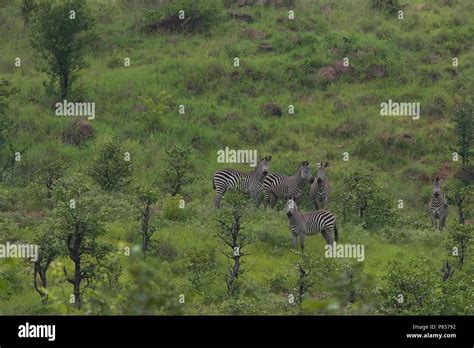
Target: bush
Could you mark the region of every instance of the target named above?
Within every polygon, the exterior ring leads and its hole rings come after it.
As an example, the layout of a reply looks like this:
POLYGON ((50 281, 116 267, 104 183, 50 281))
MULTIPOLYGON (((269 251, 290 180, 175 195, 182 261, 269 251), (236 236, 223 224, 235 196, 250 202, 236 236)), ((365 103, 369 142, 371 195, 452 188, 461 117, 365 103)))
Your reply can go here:
POLYGON ((208 278, 212 276, 216 276, 217 265, 216 250, 214 249, 205 249, 201 250, 194 248, 187 252, 188 261, 186 265, 186 268, 189 273, 189 276, 192 286, 197 289, 200 289, 204 281, 208 278))
POLYGON ((131 162, 126 160, 124 153, 117 142, 109 142, 100 150, 99 154, 91 168, 90 174, 95 179, 102 189, 109 191, 116 190, 128 184, 132 171, 132 167, 131 162))
POLYGON ((182 186, 193 183, 194 179, 191 174, 195 168, 189 158, 192 150, 188 147, 183 147, 175 144, 169 148, 165 150, 166 154, 165 162, 165 169, 163 175, 162 185, 172 196, 176 196, 177 194, 181 194, 182 186))
POLYGON ((183 221, 186 216, 184 208, 184 201, 181 195, 178 194, 175 196, 168 195, 163 206, 163 215, 165 219, 173 221, 183 221))
POLYGON ((470 246, 472 242, 474 235, 474 225, 469 225, 456 224, 451 226, 447 229, 446 244, 449 254, 456 257, 459 266, 463 267, 462 266, 465 262, 466 258, 470 252, 470 246))
POLYGON ((146 97, 140 96, 139 99, 145 106, 145 112, 140 113, 140 119, 145 122, 149 130, 157 130, 161 128, 162 124, 162 118, 168 113, 170 109, 170 105, 172 97, 164 91, 161 91, 159 95, 155 97, 146 97))
POLYGON ((153 24, 151 29, 160 28, 171 31, 199 32, 208 30, 220 20, 222 9, 221 4, 211 0, 177 0, 171 2, 160 10, 158 13, 151 13, 151 19, 159 19, 159 21, 153 24), (180 14, 184 14, 184 18, 180 18, 180 14))
POLYGON ((393 201, 375 182, 371 175, 365 174, 358 172, 354 172, 345 176, 344 181, 344 186, 341 194, 343 217, 345 221, 349 221, 357 215, 364 228, 371 228, 382 225, 390 225, 398 221, 398 216, 391 203, 393 201))
POLYGON ((379 10, 384 11, 390 14, 396 14, 400 9, 401 11, 402 7, 399 2, 398 0, 372 0, 372 8, 379 10))
POLYGON ((384 299, 382 306, 382 312, 389 314, 426 314, 435 291, 435 285, 438 281, 435 277, 435 273, 429 265, 428 261, 424 259, 420 260, 412 260, 407 263, 402 263, 399 259, 389 262, 387 274, 382 278, 387 282, 387 286, 381 289, 380 292, 384 299))

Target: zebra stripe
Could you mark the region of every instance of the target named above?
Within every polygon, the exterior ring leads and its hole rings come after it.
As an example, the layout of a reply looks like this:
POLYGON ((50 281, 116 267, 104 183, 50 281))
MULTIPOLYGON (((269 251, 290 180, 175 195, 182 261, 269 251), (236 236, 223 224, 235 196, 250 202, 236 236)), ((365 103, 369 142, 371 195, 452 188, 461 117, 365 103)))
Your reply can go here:
POLYGON ((328 165, 328 162, 321 162, 323 163, 318 162, 318 172, 316 177, 310 188, 310 197, 314 203, 316 210, 326 209, 328 205, 329 196, 330 190, 330 186, 325 173, 325 169, 328 165))
POLYGON ((268 174, 263 183, 264 195, 264 207, 266 208, 269 202, 272 208, 275 206, 278 199, 286 200, 287 197, 292 197, 297 201, 302 195, 306 181, 311 181, 312 177, 309 167, 309 163, 307 161, 303 161, 299 166, 295 175, 291 176, 287 176, 279 173, 268 174))
POLYGON ((436 177, 436 178, 433 184, 433 194, 428 206, 433 227, 437 227, 437 218, 439 221, 439 228, 442 230, 445 226, 447 216, 448 212, 448 203, 446 198, 444 194, 441 190, 441 184, 443 180, 436 177))
POLYGON ((213 188, 217 191, 214 200, 215 207, 220 208, 222 196, 229 188, 243 191, 249 193, 251 197, 256 203, 258 206, 258 195, 262 190, 265 177, 268 173, 269 167, 269 163, 271 160, 271 156, 267 156, 258 164, 254 171, 250 172, 244 172, 233 169, 224 169, 216 172, 213 177, 213 188))
POLYGON ((326 210, 321 210, 310 212, 300 213, 294 200, 291 199, 287 201, 286 208, 287 214, 289 221, 289 229, 291 233, 291 242, 292 248, 296 248, 296 240, 299 235, 301 248, 304 251, 304 240, 306 235, 314 235, 318 233, 321 233, 327 244, 332 244, 334 241, 338 242, 338 230, 337 228, 334 214, 326 210))

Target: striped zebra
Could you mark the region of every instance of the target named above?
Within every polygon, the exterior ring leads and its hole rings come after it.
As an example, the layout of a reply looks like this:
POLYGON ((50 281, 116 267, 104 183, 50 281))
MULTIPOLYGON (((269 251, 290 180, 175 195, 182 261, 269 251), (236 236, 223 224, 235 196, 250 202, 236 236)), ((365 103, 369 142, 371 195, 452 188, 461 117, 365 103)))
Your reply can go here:
POLYGON ((301 250, 304 251, 304 240, 306 235, 313 235, 321 232, 321 233, 327 244, 331 244, 335 241, 338 242, 338 231, 335 220, 335 215, 327 210, 321 210, 302 213, 298 211, 298 207, 292 197, 286 203, 285 209, 289 220, 289 229, 291 233, 291 246, 295 250, 297 238, 299 235, 301 250))
POLYGON ((317 162, 318 170, 316 177, 310 188, 310 196, 315 206, 316 210, 326 209, 328 206, 328 202, 330 191, 330 186, 328 180, 326 176, 325 170, 328 166, 328 162, 317 162))
POLYGON ((286 200, 286 197, 292 196, 297 201, 303 193, 304 186, 307 181, 311 183, 314 179, 311 174, 308 161, 303 161, 299 166, 295 175, 291 176, 287 176, 279 173, 274 173, 267 175, 263 183, 264 195, 264 207, 266 208, 269 202, 272 208, 274 208, 278 199, 286 200))
POLYGON ((445 196, 441 190, 441 184, 443 181, 443 179, 439 179, 439 177, 436 177, 433 183, 433 192, 432 197, 429 203, 429 212, 431 217, 432 225, 433 227, 437 227, 436 219, 439 219, 439 227, 441 231, 445 226, 447 216, 448 212, 448 205, 447 200, 445 196))
POLYGON ((258 206, 258 197, 262 189, 264 180, 267 175, 269 170, 269 166, 272 156, 270 155, 263 158, 252 172, 242 172, 238 170, 230 169, 224 169, 216 172, 213 177, 213 187, 216 191, 216 195, 214 199, 214 204, 216 208, 220 208, 222 196, 223 196, 227 189, 231 188, 244 191, 248 193, 258 206))

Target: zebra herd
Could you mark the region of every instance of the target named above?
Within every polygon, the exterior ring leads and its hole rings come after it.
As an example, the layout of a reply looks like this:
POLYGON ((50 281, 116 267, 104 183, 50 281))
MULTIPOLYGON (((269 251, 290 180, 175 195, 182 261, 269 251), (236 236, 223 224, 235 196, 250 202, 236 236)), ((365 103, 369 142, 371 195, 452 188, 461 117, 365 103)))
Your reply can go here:
MULTIPOLYGON (((320 232, 328 245, 338 241, 338 233, 335 215, 327 210, 331 189, 326 174, 327 162, 317 162, 318 170, 316 176, 312 176, 308 161, 302 161, 298 167, 294 175, 290 176, 279 173, 269 173, 272 156, 267 156, 261 159, 254 170, 250 172, 244 172, 233 169, 225 169, 217 171, 213 177, 213 187, 216 191, 214 202, 215 208, 220 208, 223 195, 229 189, 240 190, 249 194, 258 208, 260 194, 263 190, 265 210, 269 204, 273 209, 278 200, 284 200, 288 219, 289 229, 291 233, 291 244, 294 249, 299 236, 301 249, 304 250, 304 243, 305 235, 313 235, 320 232), (303 195, 306 184, 310 184, 309 195, 315 207, 314 211, 301 213, 298 209, 298 204, 303 195)), ((437 227, 436 220, 439 219, 439 228, 444 229, 448 211, 447 199, 441 190, 442 179, 436 177, 433 183, 433 194, 428 206, 433 227, 437 227)))
POLYGON ((217 171, 213 177, 213 187, 216 191, 214 202, 215 208, 220 208, 223 195, 229 189, 241 190, 249 194, 258 207, 259 203, 259 196, 262 190, 264 194, 264 207, 270 206, 274 208, 278 200, 282 200, 286 203, 285 208, 288 217, 292 248, 296 248, 296 241, 299 236, 301 249, 304 250, 304 243, 305 235, 313 235, 320 232, 328 245, 338 240, 338 232, 334 214, 326 210, 328 204, 330 189, 329 183, 326 177, 325 170, 328 165, 327 162, 317 162, 318 168, 318 173, 316 177, 312 176, 308 161, 302 161, 298 167, 295 174, 290 176, 279 173, 268 174, 271 156, 267 156, 260 160, 253 172, 243 172, 232 169, 225 169, 217 171), (310 183, 310 195, 315 205, 316 211, 303 213, 299 212, 297 204, 303 195, 306 183, 310 183))

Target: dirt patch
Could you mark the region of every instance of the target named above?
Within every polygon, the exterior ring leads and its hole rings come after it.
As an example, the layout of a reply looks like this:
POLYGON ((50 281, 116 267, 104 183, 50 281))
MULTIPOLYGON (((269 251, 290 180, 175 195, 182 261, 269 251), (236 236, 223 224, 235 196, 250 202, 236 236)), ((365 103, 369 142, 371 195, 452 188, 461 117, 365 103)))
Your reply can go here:
POLYGON ((370 80, 374 79, 375 78, 381 78, 386 76, 386 70, 382 65, 372 64, 369 67, 367 74, 367 79, 370 80))
POLYGON ((403 172, 403 176, 411 180, 418 181, 425 183, 429 183, 430 181, 430 179, 428 175, 416 168, 408 168, 403 172))
POLYGON ((262 109, 263 113, 267 116, 282 116, 283 113, 281 108, 278 105, 269 103, 264 105, 263 105, 262 109))
POLYGON ((237 11, 233 10, 228 12, 230 17, 235 20, 239 20, 244 22, 249 23, 253 21, 253 17, 251 15, 237 11))
POLYGON ((326 66, 319 69, 316 74, 316 79, 320 81, 324 81, 331 82, 335 81, 337 78, 337 74, 335 69, 331 66, 326 66))
POLYGON ((247 29, 242 32, 242 34, 243 36, 251 39, 258 40, 266 38, 267 35, 264 32, 252 29, 247 29))
POLYGON ((84 119, 77 119, 72 121, 68 127, 64 130, 63 135, 63 141, 67 144, 78 146, 82 145, 85 141, 93 137, 94 130, 90 122, 84 119))

